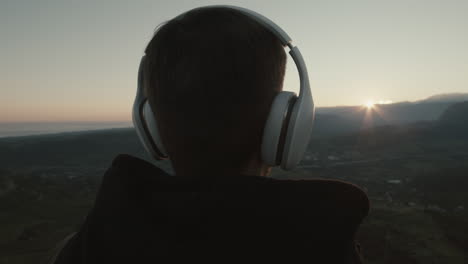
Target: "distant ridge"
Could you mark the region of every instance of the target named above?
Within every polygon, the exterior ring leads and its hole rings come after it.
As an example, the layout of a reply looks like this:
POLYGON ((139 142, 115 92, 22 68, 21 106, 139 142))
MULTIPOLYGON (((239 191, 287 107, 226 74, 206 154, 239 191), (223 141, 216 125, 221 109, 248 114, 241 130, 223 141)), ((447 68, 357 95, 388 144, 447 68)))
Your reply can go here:
POLYGON ((467 123, 468 111, 461 109, 465 104, 457 105, 457 104, 468 100, 468 93, 448 93, 442 94, 434 95, 422 100, 410 102, 406 101, 389 104, 384 104, 376 105, 371 109, 361 106, 318 107, 313 135, 324 135, 343 134, 355 132, 366 128, 393 125, 402 125, 419 122, 426 122, 439 121, 440 126, 449 125, 455 122, 462 123, 467 123), (449 119, 453 122, 447 123, 449 119))
POLYGON ((448 93, 446 94, 440 94, 431 96, 423 100, 417 101, 419 103, 430 103, 434 102, 447 103, 452 103, 459 102, 468 101, 468 93, 448 93))
POLYGON ((443 124, 444 125, 448 125, 460 127, 468 127, 468 101, 464 102, 454 104, 447 108, 447 110, 443 113, 439 119, 439 123, 443 124))

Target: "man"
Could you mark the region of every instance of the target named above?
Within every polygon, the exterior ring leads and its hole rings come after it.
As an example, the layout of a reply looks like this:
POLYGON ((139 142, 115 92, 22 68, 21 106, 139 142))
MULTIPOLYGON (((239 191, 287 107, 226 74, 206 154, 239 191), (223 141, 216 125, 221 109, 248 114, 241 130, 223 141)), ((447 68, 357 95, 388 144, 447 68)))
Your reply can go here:
POLYGON ((175 171, 175 176, 170 175, 148 162, 126 155, 119 155, 105 174, 93 208, 79 231, 67 240, 54 263, 177 263, 184 261, 265 263, 280 260, 286 263, 361 263, 361 256, 355 240, 355 233, 369 209, 369 202, 365 193, 353 184, 330 180, 281 180, 270 178, 271 167, 262 160, 261 149, 263 131, 275 96, 282 91, 286 64, 286 55, 281 41, 270 31, 257 21, 233 8, 211 7, 193 10, 162 25, 145 50, 149 77, 146 95, 158 125, 160 136, 175 171))

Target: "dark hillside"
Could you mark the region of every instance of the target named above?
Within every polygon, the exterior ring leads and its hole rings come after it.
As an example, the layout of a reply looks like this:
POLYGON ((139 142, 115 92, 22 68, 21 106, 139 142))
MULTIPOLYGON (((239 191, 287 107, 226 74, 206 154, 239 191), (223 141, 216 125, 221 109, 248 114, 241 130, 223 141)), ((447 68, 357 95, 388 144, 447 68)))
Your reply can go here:
MULTIPOLYGON (((370 214, 361 227, 358 237, 363 249, 365 263, 377 264, 382 263, 465 263, 468 246, 468 136, 467 128, 468 102, 453 104, 439 104, 434 113, 440 111, 440 116, 431 121, 377 125, 373 127, 362 127, 364 112, 350 112, 352 108, 342 108, 342 112, 318 113, 314 129, 314 136, 303 160, 296 170, 286 171, 274 170, 274 177, 286 179, 309 179, 318 177, 345 180, 361 186, 371 199, 372 207, 370 214)), ((78 227, 92 205, 102 174, 117 154, 125 153, 148 159, 133 129, 114 129, 99 131, 55 134, 39 136, 7 138, 0 139, 0 263, 35 263, 48 257, 56 243, 78 227)), ((402 115, 420 107, 418 116, 435 105, 422 103, 418 106, 398 105, 402 115)), ((371 121, 378 123, 377 111, 373 111, 371 121)), ((158 162, 158 166, 164 168, 168 163, 158 162)), ((388 106, 378 106, 381 110, 388 106)))
POLYGON ((457 103, 452 105, 443 113, 439 119, 439 124, 444 125, 460 127, 468 128, 468 101, 464 101, 466 102, 457 103))
POLYGON ((319 136, 323 135, 327 136, 334 135, 347 134, 375 127, 384 126, 397 126, 420 122, 437 121, 441 116, 454 102, 423 101, 414 103, 404 102, 391 104, 375 105, 371 110, 363 106, 335 107, 326 107, 317 109, 316 122, 314 126, 314 134, 319 136))

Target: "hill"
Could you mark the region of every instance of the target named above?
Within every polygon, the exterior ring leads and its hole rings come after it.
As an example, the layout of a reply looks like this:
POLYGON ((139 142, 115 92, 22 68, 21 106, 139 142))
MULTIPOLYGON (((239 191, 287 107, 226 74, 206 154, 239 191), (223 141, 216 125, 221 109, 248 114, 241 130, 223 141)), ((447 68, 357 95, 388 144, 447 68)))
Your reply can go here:
POLYGON ((394 125, 401 125, 427 121, 438 121, 447 109, 455 103, 468 101, 468 93, 451 93, 445 94, 435 95, 423 100, 412 102, 402 102, 390 104, 377 104, 372 108, 368 108, 364 106, 348 106, 326 107, 318 107, 316 111, 316 121, 314 129, 314 136, 343 135, 375 127, 394 125))
POLYGON ((452 105, 443 113, 439 119, 439 123, 446 126, 455 126, 461 128, 467 128, 468 126, 468 101, 464 101, 466 102, 457 103, 452 105))
POLYGON ((376 105, 370 109, 363 106, 337 107, 317 108, 316 123, 314 133, 327 135, 331 134, 334 135, 347 134, 374 127, 393 125, 401 125, 424 121, 436 121, 452 103, 448 102, 419 102, 417 103, 404 102, 395 104, 376 105))
POLYGON ((445 94, 440 94, 431 96, 425 99, 420 101, 421 102, 427 102, 425 103, 434 102, 444 102, 453 103, 465 101, 468 101, 468 93, 449 93, 445 94))

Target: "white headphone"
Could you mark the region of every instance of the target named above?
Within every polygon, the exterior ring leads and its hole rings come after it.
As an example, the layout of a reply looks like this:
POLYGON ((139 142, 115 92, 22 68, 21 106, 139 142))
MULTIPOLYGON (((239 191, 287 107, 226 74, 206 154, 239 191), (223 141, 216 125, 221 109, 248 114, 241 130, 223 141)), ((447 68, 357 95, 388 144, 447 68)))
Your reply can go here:
MULTIPOLYGON (((220 7, 233 9, 239 11, 255 20, 264 26, 277 36, 284 46, 289 46, 289 53, 293 59, 299 72, 300 84, 299 97, 294 92, 282 91, 274 99, 264 129, 261 148, 261 159, 270 166, 279 166, 283 169, 288 170, 293 169, 301 159, 308 145, 313 125, 315 110, 310 87, 306 65, 298 48, 292 45, 292 40, 279 26, 267 18, 253 11, 241 7, 221 5, 201 7, 200 8, 220 7)), ((147 63, 144 55, 141 60, 138 75, 138 88, 133 107, 133 123, 141 142, 147 151, 158 160, 169 158, 166 150, 161 141, 156 120, 144 92, 147 81, 144 76, 147 71, 147 63)), ((174 19, 182 17, 184 13, 174 19)))

